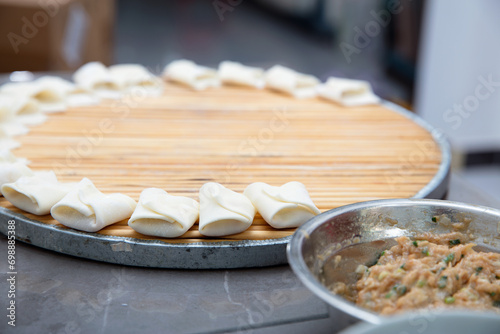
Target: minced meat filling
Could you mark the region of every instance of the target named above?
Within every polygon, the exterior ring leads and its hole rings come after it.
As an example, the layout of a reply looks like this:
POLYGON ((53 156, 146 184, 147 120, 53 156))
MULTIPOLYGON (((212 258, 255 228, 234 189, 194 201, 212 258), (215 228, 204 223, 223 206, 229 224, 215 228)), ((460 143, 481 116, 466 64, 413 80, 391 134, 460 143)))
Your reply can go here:
POLYGON ((460 233, 454 232, 443 235, 433 235, 429 233, 423 234, 413 240, 406 237, 400 237, 395 240, 399 244, 382 253, 376 265, 365 269, 360 280, 356 283, 357 297, 356 304, 382 314, 391 314, 414 308, 453 306, 480 309, 493 309, 500 312, 500 254, 494 253, 476 252, 471 248, 476 245, 469 243, 465 243, 466 237, 460 233))

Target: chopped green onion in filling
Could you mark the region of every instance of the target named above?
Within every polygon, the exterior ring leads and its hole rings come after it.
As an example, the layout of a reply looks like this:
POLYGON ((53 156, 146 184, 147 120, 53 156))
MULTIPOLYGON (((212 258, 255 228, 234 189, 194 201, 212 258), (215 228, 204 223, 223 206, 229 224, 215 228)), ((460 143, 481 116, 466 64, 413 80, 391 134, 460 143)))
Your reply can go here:
POLYGON ((449 255, 445 257, 443 261, 448 264, 449 263, 453 261, 454 259, 454 253, 450 253, 449 255))
POLYGON ((451 296, 447 296, 444 301, 445 301, 446 304, 451 304, 455 302, 455 298, 451 296))
POLYGON ((407 291, 407 287, 405 285, 401 285, 396 288, 396 290, 397 294, 401 296, 402 295, 404 295, 407 291))
POLYGON ((426 285, 427 284, 426 280, 419 280, 417 283, 417 287, 422 287, 426 285))
POLYGON ((422 254, 426 255, 424 256, 429 256, 429 252, 428 247, 424 247, 422 250, 422 254))

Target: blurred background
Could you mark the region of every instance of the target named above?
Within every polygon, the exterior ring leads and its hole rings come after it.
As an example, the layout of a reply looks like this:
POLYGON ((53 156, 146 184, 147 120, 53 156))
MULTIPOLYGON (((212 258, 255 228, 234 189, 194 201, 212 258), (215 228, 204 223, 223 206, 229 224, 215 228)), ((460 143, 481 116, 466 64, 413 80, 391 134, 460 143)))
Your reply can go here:
POLYGON ((187 58, 203 65, 215 67, 223 60, 233 60, 249 65, 267 68, 275 64, 282 64, 298 71, 312 74, 324 80, 330 76, 336 76, 368 80, 378 95, 412 110, 448 136, 452 145, 454 170, 500 201, 500 71, 500 45, 497 41, 500 34, 500 2, 493 0, 462 1, 386 0, 173 0, 0 0, 0 70, 6 78, 11 71, 72 71, 88 61, 100 61, 108 65, 118 63, 140 63, 158 74, 172 59, 187 58))

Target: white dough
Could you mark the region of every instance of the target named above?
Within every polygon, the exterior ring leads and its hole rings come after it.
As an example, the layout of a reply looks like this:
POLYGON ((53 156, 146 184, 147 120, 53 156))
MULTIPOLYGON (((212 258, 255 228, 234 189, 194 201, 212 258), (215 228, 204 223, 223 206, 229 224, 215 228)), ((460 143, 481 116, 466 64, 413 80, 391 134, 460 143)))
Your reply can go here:
POLYGON ((26 134, 29 132, 29 128, 18 120, 15 119, 7 122, 0 122, 0 148, 3 150, 12 150, 20 147, 21 145, 20 143, 12 138, 13 137, 26 134))
MULTIPOLYGON (((22 162, 14 161, 8 161, 7 159, 3 160, 0 160, 0 194, 2 194, 1 189, 3 185, 8 183, 12 183, 16 181, 20 178, 24 176, 33 176, 34 174, 29 167, 28 167, 22 162)), ((12 158, 8 159, 12 160, 12 158)))
POLYGON ((144 66, 136 64, 117 64, 109 67, 109 71, 113 81, 117 83, 122 90, 130 90, 134 88, 138 89, 139 88, 148 95, 160 95, 163 90, 163 84, 162 80, 154 75, 144 66))
POLYGON ((234 234, 242 232, 249 228, 252 224, 255 213, 255 208, 247 197, 224 187, 220 184, 211 182, 203 185, 199 191, 200 205, 200 210, 199 229, 200 233, 206 236, 222 236, 234 234))
POLYGON ((167 65, 163 71, 163 75, 166 79, 182 83, 191 87, 197 90, 203 90, 210 87, 216 87, 220 86, 220 82, 215 70, 207 67, 198 65, 191 61, 187 60, 176 60, 167 65))
POLYGON ((90 91, 102 98, 119 99, 122 95, 119 84, 114 80, 108 68, 99 62, 90 62, 80 67, 73 75, 73 79, 76 85, 86 91, 90 91))
POLYGON ((20 98, 16 98, 14 103, 13 104, 13 109, 16 116, 23 116, 38 115, 40 111, 40 103, 36 100, 32 98, 22 97, 18 97, 20 98))
POLYGON ((321 213, 312 201, 304 185, 299 182, 293 181, 285 184, 280 187, 273 186, 260 182, 252 183, 245 189, 244 193, 251 201, 266 222, 274 228, 290 228, 299 226, 318 214, 321 213))
POLYGON ((38 92, 39 94, 39 89, 36 84, 32 80, 27 82, 10 82, 3 84, 0 88, 0 92, 2 95, 15 96, 34 97, 38 92))
POLYGON ((11 120, 19 116, 26 116, 36 114, 38 114, 40 110, 40 104, 34 99, 30 97, 21 95, 12 95, 0 94, 0 122, 3 122, 11 120))
MULTIPOLYGON (((77 85, 85 90, 92 91, 95 97, 108 99, 119 99, 128 91, 139 89, 147 95, 160 95, 163 91, 163 82, 144 67, 144 66, 136 64, 120 64, 111 66, 107 69, 102 63, 96 62, 92 62, 84 65, 76 71, 73 77, 77 85)), ((92 104, 92 99, 88 96, 71 97, 68 102, 71 106, 76 106, 92 104)))
POLYGON ((110 73, 108 69, 102 63, 98 62, 89 62, 80 67, 73 75, 73 79, 76 85, 80 87, 85 90, 90 91, 101 89, 105 89, 118 90, 119 88, 117 84, 113 81, 110 73))
POLYGON ((138 232, 147 235, 169 238, 174 238, 182 235, 193 226, 199 216, 199 206, 198 202, 188 197, 174 196, 161 189, 155 188, 149 188, 142 191, 138 204, 128 223, 128 225, 138 232))
POLYGON ((56 101, 62 101, 68 95, 73 92, 77 89, 75 84, 67 80, 54 76, 44 76, 34 81, 34 83, 38 93, 41 95, 37 98, 43 101, 45 99, 56 101))
POLYGON ((318 94, 323 98, 337 102, 345 106, 356 106, 380 103, 380 98, 373 93, 371 86, 367 81, 339 78, 331 77, 326 82, 326 83, 318 87, 318 94))
POLYGON ((88 178, 83 178, 74 189, 69 192, 52 207, 51 212, 52 217, 65 226, 88 232, 96 232, 107 226, 123 220, 129 218, 136 207, 136 202, 131 198, 125 195, 116 193, 108 195, 102 194, 88 178))
POLYGON ((53 76, 44 76, 34 81, 26 82, 12 82, 4 84, 0 88, 0 93, 4 95, 15 96, 16 98, 20 97, 27 97, 32 98, 41 103, 54 103, 63 101, 65 96, 73 89, 74 85, 70 82, 61 78, 53 76))
POLYGON ((219 77, 222 83, 229 84, 247 86, 254 87, 260 89, 265 86, 264 70, 260 68, 246 66, 236 62, 226 61, 220 63, 219 67, 218 72, 219 77))
POLYGON ((101 99, 97 96, 90 93, 79 92, 75 92, 70 94, 66 97, 65 101, 68 107, 72 107, 91 106, 99 104, 101 99))
POLYGON ((27 164, 30 162, 25 158, 20 158, 16 157, 9 149, 0 148, 0 163, 18 163, 27 164))
MULTIPOLYGON (((0 123, 0 135, 4 136, 7 138, 13 137, 26 134, 29 133, 29 128, 17 120, 16 119, 9 121, 0 123)), ((13 148, 9 148, 2 146, 0 146, 4 149, 11 149, 13 148)))
POLYGON ((18 160, 15 155, 10 152, 10 150, 2 149, 0 149, 0 163, 11 163, 18 162, 18 160))
MULTIPOLYGON (((3 95, 9 95, 16 98, 18 102, 18 109, 33 109, 33 106, 28 106, 25 104, 29 101, 24 101, 20 99, 32 99, 38 102, 37 111, 50 112, 58 112, 66 110, 65 97, 75 86, 70 82, 61 78, 52 76, 46 76, 30 82, 16 82, 4 84, 0 88, 0 92, 3 95)), ((26 110, 20 112, 27 114, 26 110)))
POLYGON ((13 108, 13 104, 14 98, 6 95, 0 94, 0 122, 4 122, 12 120, 15 116, 15 112, 13 108))
POLYGON ((56 203, 68 193, 74 185, 72 184, 58 182, 57 178, 54 172, 39 172, 34 175, 21 177, 14 182, 3 184, 1 188, 2 193, 8 201, 18 208, 30 213, 37 215, 45 215, 49 213, 52 206, 56 203))
POLYGON ((51 90, 58 93, 62 98, 61 108, 65 108, 68 106, 83 106, 94 105, 98 104, 100 100, 97 96, 93 95, 91 91, 77 85, 71 82, 58 77, 49 76, 45 76, 37 80, 38 84, 43 86, 47 90, 51 90))
POLYGON ((44 87, 45 91, 50 91, 55 92, 62 98, 58 103, 54 103, 48 107, 43 105, 42 106, 42 110, 46 112, 64 111, 69 106, 85 106, 98 104, 100 100, 97 96, 93 95, 92 92, 71 82, 58 77, 48 76, 43 76, 35 82, 44 87))
MULTIPOLYGON (((44 76, 32 82, 20 82, 9 83, 0 87, 0 119, 2 112, 2 108, 6 103, 1 101, 5 97, 10 98, 9 106, 15 115, 22 116, 22 122, 26 124, 35 125, 44 121, 39 112, 58 112, 65 111, 68 105, 72 105, 72 103, 68 103, 75 95, 80 96, 90 96, 90 94, 79 88, 71 82, 55 76, 44 76)), ((91 103, 86 102, 85 105, 95 104, 95 97, 91 103)))
POLYGON ((40 113, 35 113, 37 114, 32 114, 17 116, 15 119, 16 122, 23 125, 32 126, 39 125, 43 123, 48 119, 47 115, 40 113))
POLYGON ((316 77, 297 72, 289 68, 284 67, 280 65, 275 65, 266 72, 266 84, 269 88, 289 94, 297 98, 309 98, 317 96, 317 87, 320 82, 316 77))
POLYGON ((21 145, 20 143, 10 138, 0 138, 0 147, 2 147, 4 149, 10 150, 15 149, 20 147, 21 145))

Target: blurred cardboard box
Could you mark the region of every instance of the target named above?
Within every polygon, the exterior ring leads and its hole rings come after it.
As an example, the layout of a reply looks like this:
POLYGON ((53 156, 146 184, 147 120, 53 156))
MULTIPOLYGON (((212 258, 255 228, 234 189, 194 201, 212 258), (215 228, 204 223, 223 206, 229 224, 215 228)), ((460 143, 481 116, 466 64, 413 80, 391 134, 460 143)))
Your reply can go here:
POLYGON ((8 72, 18 70, 40 71, 59 70, 73 70, 85 63, 91 61, 100 61, 108 65, 112 60, 115 0, 0 0, 0 72, 8 72))

